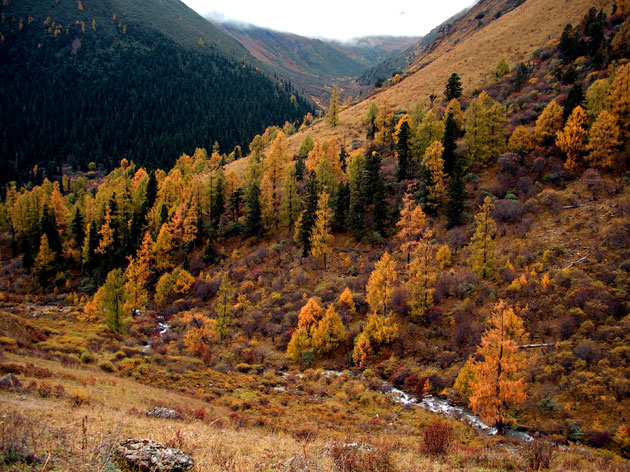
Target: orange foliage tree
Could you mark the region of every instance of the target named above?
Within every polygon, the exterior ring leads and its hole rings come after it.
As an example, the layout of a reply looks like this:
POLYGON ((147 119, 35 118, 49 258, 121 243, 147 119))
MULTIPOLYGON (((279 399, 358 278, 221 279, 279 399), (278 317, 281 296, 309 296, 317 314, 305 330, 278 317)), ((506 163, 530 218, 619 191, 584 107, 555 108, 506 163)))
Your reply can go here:
POLYGON ((565 168, 570 171, 574 171, 578 169, 580 162, 580 156, 585 151, 586 147, 587 132, 586 127, 586 112, 578 105, 572 112, 563 130, 557 133, 556 141, 556 145, 567 155, 567 159, 565 163, 565 168))
POLYGON ((524 353, 517 346, 526 340, 527 336, 523 327, 523 321, 516 315, 515 310, 503 301, 499 301, 495 306, 489 322, 491 326, 482 334, 481 345, 477 348, 476 359, 471 365, 470 406, 488 425, 496 425, 500 430, 516 421, 509 413, 512 407, 525 401, 527 396, 525 389, 526 381, 523 375, 523 370, 528 363, 524 353))
POLYGON ((310 298, 307 302, 302 308, 299 313, 298 318, 298 329, 305 328, 309 332, 319 321, 323 317, 324 311, 315 298, 310 298))

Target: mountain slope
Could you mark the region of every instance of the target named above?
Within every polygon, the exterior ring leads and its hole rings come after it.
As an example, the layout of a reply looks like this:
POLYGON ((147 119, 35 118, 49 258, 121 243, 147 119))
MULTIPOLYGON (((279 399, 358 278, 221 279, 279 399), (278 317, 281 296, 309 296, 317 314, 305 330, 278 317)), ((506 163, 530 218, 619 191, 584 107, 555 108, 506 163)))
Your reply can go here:
POLYGON ((362 88, 354 81, 354 77, 359 75, 368 67, 373 66, 396 51, 403 49, 418 38, 394 38, 378 37, 362 38, 349 42, 327 41, 299 36, 294 34, 275 31, 255 26, 229 22, 218 25, 234 37, 257 59, 272 72, 292 83, 298 91, 309 97, 320 106, 326 106, 330 93, 332 83, 339 85, 345 95, 356 95, 362 88))
POLYGON ((218 29, 177 0, 150 1, 108 0, 93 2, 27 0, 0 7, 4 20, 0 25, 3 40, 0 44, 0 58, 6 75, 0 87, 0 148, 2 181, 25 178, 28 171, 35 164, 45 167, 49 176, 57 174, 63 162, 84 168, 90 160, 109 168, 123 157, 151 166, 168 166, 183 152, 191 153, 197 147, 209 148, 217 140, 224 150, 231 150, 235 145, 247 143, 267 126, 300 119, 310 108, 305 101, 295 96, 286 84, 276 83, 255 69, 257 63, 238 42, 218 29))
POLYGON ((475 18, 479 13, 492 8, 501 2, 497 0, 486 0, 480 2, 466 14, 463 20, 469 25, 467 29, 436 37, 425 52, 411 64, 406 79, 341 112, 339 125, 333 128, 322 121, 290 138, 291 150, 296 151, 307 133, 319 140, 335 137, 352 149, 359 146, 366 140, 362 124, 371 103, 381 104, 387 102, 393 108, 409 109, 416 103, 422 103, 425 107, 429 105, 429 96, 433 93, 441 97, 448 78, 453 72, 460 73, 465 93, 469 93, 476 87, 480 87, 492 79, 492 71, 502 57, 513 67, 520 61, 526 61, 534 51, 545 44, 552 38, 559 38, 566 24, 579 22, 590 6, 611 10, 612 0, 558 2, 551 0, 528 0, 509 12, 496 18, 491 15, 483 18, 482 26, 477 28, 475 18))

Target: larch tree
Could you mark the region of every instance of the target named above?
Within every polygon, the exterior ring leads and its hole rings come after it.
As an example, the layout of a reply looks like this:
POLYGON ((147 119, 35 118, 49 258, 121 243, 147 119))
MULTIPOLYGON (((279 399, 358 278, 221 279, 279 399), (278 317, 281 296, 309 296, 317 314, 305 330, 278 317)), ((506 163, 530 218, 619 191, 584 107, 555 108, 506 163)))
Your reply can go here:
POLYGON ((112 226, 112 218, 110 208, 107 208, 104 218, 104 221, 98 233, 100 237, 98 246, 96 252, 102 255, 106 255, 112 250, 114 243, 113 231, 112 226))
POLYGON ((333 214, 329 204, 329 195, 325 186, 319 197, 317 210, 315 216, 315 221, 310 238, 311 244, 311 253, 316 258, 322 258, 325 271, 327 268, 327 259, 333 250, 332 246, 333 238, 331 231, 331 225, 333 214))
POLYGON ((494 100, 484 91, 479 96, 472 100, 465 114, 465 126, 466 132, 465 139, 471 164, 477 164, 484 165, 488 164, 491 158, 498 156, 505 148, 506 116, 505 108, 500 104, 494 100))
POLYGON ((184 344, 188 352, 201 357, 209 357, 211 351, 211 347, 215 339, 215 333, 214 326, 216 321, 201 313, 188 311, 181 315, 179 322, 185 327, 185 331, 183 339, 184 344))
POLYGON ((474 273, 483 279, 487 279, 493 273, 496 266, 496 258, 494 237, 496 233, 496 224, 491 215, 494 205, 490 197, 486 197, 478 212, 475 216, 475 231, 468 246, 470 262, 474 273))
POLYGON ((339 122, 339 89, 337 85, 334 85, 332 91, 331 97, 326 119, 329 124, 334 128, 339 122))
POLYGON ((324 314, 324 311, 315 298, 309 298, 307 302, 301 309, 298 315, 298 328, 305 328, 309 334, 312 329, 322 318, 324 314))
POLYGON ((570 117, 567 121, 563 130, 558 132, 556 138, 556 145, 566 154, 567 158, 565 164, 566 169, 573 172, 580 168, 581 161, 581 157, 586 149, 588 132, 586 128, 586 114, 581 106, 577 106, 573 110, 570 117))
POLYGON ((374 101, 370 105, 364 121, 364 125, 368 126, 367 139, 374 139, 377 128, 376 125, 376 119, 379 113, 379 108, 374 101))
POLYGON ((436 279, 436 269, 434 265, 435 255, 435 248, 430 242, 433 232, 427 229, 415 252, 415 256, 409 265, 407 270, 408 274, 408 279, 406 287, 410 295, 410 299, 409 303, 412 318, 416 320, 420 320, 426 311, 433 303, 434 284, 436 279))
POLYGON ((155 243, 153 247, 153 251, 155 263, 155 269, 159 272, 163 272, 172 268, 175 266, 173 254, 174 250, 173 238, 172 238, 170 229, 168 223, 164 223, 160 229, 155 243))
POLYGON ((282 224, 292 230, 297 219, 302 210, 302 203, 298 193, 298 182, 296 176, 296 171, 295 166, 286 166, 284 178, 281 201, 280 204, 280 220, 282 224))
POLYGON ((370 275, 366 288, 366 298, 372 312, 381 315, 385 317, 387 310, 387 306, 391 300, 392 286, 397 279, 397 275, 395 267, 395 262, 387 251, 376 264, 374 269, 370 275))
POLYGON ((322 319, 312 331, 312 344, 316 355, 320 356, 324 356, 333 352, 346 340, 346 330, 341 319, 335 310, 333 305, 330 305, 322 319))
POLYGON ((510 137, 508 144, 508 150, 516 153, 522 156, 529 154, 535 147, 535 142, 528 129, 522 125, 518 125, 515 129, 510 137))
POLYGON ((399 121, 396 128, 395 139, 395 145, 396 155, 398 163, 397 176, 398 181, 406 180, 410 174, 410 143, 412 131, 412 124, 409 114, 405 114, 399 121))
POLYGON ((100 310, 103 317, 102 321, 109 329, 116 333, 120 333, 125 330, 126 322, 125 310, 124 307, 126 298, 125 287, 125 279, 122 269, 118 268, 109 272, 103 285, 99 289, 97 293, 101 292, 98 298, 101 303, 100 310))
POLYGON ((516 315, 515 310, 500 300, 495 307, 489 321, 490 326, 482 336, 481 343, 477 350, 476 358, 471 367, 471 380, 469 401, 471 409, 478 414, 486 424, 497 426, 502 431, 506 426, 514 423, 515 419, 509 414, 512 408, 526 400, 527 394, 525 390, 526 382, 523 371, 528 362, 525 353, 517 347, 526 340, 526 336, 522 320, 516 315))
POLYGON ((414 158, 418 160, 421 160, 429 146, 436 141, 442 140, 444 135, 445 129, 444 123, 438 120, 434 110, 429 110, 424 116, 420 124, 416 128, 415 134, 412 143, 412 147, 414 158))
POLYGON ((535 139, 540 146, 548 146, 554 144, 557 133, 563 128, 563 108, 555 101, 551 101, 545 108, 536 121, 534 135, 535 139))
POLYGON ((456 99, 452 99, 449 103, 444 113, 444 117, 448 118, 449 115, 452 115, 452 119, 453 119, 457 129, 457 136, 460 136, 464 129, 464 115, 462 111, 460 102, 456 99))
POLYGON ((395 124, 394 120, 395 114, 389 103, 384 102, 379 109, 375 120, 376 132, 374 140, 376 144, 386 147, 391 149, 394 143, 393 130, 395 124))
POLYGON ((607 106, 608 97, 611 85, 610 81, 607 79, 598 79, 591 84, 587 90, 585 95, 586 109, 588 115, 591 120, 595 119, 607 106))
POLYGON ((34 272, 40 286, 44 287, 47 286, 55 272, 55 261, 56 257, 55 254, 50 247, 48 243, 48 239, 46 233, 41 235, 39 249, 35 259, 34 272))
POLYGON ((352 293, 347 286, 342 293, 337 301, 338 307, 342 307, 350 313, 355 313, 356 309, 352 293))
POLYGON ((425 182, 426 194, 426 203, 427 211, 431 214, 436 215, 442 205, 446 191, 445 186, 444 162, 442 158, 444 147, 440 141, 434 141, 427 149, 422 160, 422 165, 426 172, 425 182))
POLYGON ((307 329, 302 327, 294 331, 288 344, 286 354, 288 359, 292 362, 298 364, 302 367, 306 364, 308 366, 312 361, 313 356, 312 349, 312 340, 307 329))
POLYGON ((362 368, 364 367, 370 354, 380 346, 391 344, 396 338, 398 334, 398 326, 394 321, 391 313, 386 317, 380 315, 376 313, 373 313, 368 316, 368 320, 365 326, 361 332, 355 339, 355 344, 352 358, 354 363, 358 365, 362 368))
POLYGON ((233 317, 233 305, 234 291, 227 272, 224 272, 217 296, 217 299, 215 307, 216 318, 215 329, 219 339, 219 344, 222 344, 223 340, 229 335, 233 317))
POLYGON ((137 310, 142 310, 146 308, 149 300, 149 295, 146 287, 150 274, 148 264, 143 264, 142 260, 130 257, 128 265, 124 273, 125 281, 124 288, 126 293, 124 309, 130 312, 137 310))
POLYGON ((403 198, 403 205, 400 214, 400 219, 396 224, 398 231, 396 237, 400 242, 400 248, 407 256, 407 264, 409 264, 411 259, 411 255, 419 245, 424 233, 427 222, 425 214, 420 205, 416 204, 413 199, 412 194, 414 187, 410 184, 403 198))
POLYGON ((614 115, 605 110, 602 110, 591 127, 589 134, 589 141, 587 147, 589 153, 586 157, 587 162, 593 167, 597 167, 611 169, 615 168, 615 158, 618 148, 621 144, 620 135, 620 128, 614 115))

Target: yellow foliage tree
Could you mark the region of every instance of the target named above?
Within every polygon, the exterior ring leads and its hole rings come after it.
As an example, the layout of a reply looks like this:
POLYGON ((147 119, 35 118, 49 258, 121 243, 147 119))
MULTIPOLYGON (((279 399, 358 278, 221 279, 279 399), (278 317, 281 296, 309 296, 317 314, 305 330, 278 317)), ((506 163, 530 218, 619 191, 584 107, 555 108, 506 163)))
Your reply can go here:
POLYGON ((591 127, 589 134, 589 142, 587 146, 589 153, 586 157, 587 162, 592 166, 611 169, 615 167, 615 157, 617 150, 621 143, 620 136, 620 129, 615 116, 604 109, 600 113, 591 127))
POLYGON ((330 229, 333 215, 329 205, 329 194, 325 187, 319 197, 317 210, 315 217, 315 223, 311 235, 311 252, 314 257, 323 259, 324 269, 327 270, 327 258, 333 251, 332 245, 333 239, 330 229))
POLYGON ((356 310, 355 304, 353 298, 352 293, 348 287, 346 287, 340 296, 337 302, 339 307, 345 307, 346 310, 351 313, 354 313, 356 310))
POLYGON ((38 282, 42 287, 47 285, 54 272, 55 262, 55 254, 50 247, 48 241, 46 234, 41 235, 39 249, 35 261, 34 269, 38 282))
POLYGON ((391 312, 387 317, 381 316, 375 312, 369 315, 367 323, 363 330, 355 339, 355 344, 353 354, 353 362, 363 369, 368 359, 369 355, 373 353, 375 346, 391 344, 395 340, 398 333, 398 326, 394 321, 391 312))
POLYGON ((417 250, 416 256, 412 261, 408 268, 409 279, 405 285, 410 295, 409 305, 411 310, 411 317, 419 321, 426 311, 433 303, 433 285, 436 279, 436 272, 433 265, 434 255, 433 246, 426 239, 417 250))
POLYGON ((440 246, 436 253, 436 259, 438 263, 441 270, 444 270, 450 267, 452 262, 452 256, 451 251, 448 245, 445 244, 440 246))
POLYGON ((346 331, 341 319, 335 310, 333 305, 330 305, 322 319, 312 331, 312 344, 316 355, 320 356, 324 356, 331 353, 339 347, 346 340, 346 331))
POLYGON ((180 323, 185 326, 185 333, 183 339, 184 344, 187 350, 194 355, 205 357, 210 354, 212 344, 214 343, 214 327, 215 321, 202 313, 185 312, 180 318, 180 323))
POLYGON ((301 327, 294 332, 288 344, 286 354, 289 360, 294 363, 299 363, 301 367, 305 363, 309 365, 312 360, 312 346, 311 339, 306 328, 301 327))
POLYGON ((148 264, 143 264, 140 260, 129 257, 129 262, 124 274, 126 282, 124 286, 126 294, 124 309, 129 311, 136 310, 142 310, 146 308, 148 301, 148 293, 146 286, 150 273, 148 264))
POLYGON ((523 156, 526 155, 534 149, 535 145, 534 140, 531 135, 528 129, 521 125, 516 127, 511 136, 508 142, 508 150, 519 154, 523 156))
POLYGON ((316 325, 321 319, 324 313, 324 311, 315 298, 309 298, 307 302, 301 309, 298 316, 298 329, 302 328, 306 329, 308 334, 311 331, 312 327, 316 325))
POLYGON ((499 155, 505 148, 505 131, 506 115, 505 108, 500 104, 494 100, 483 90, 479 96, 472 100, 465 114, 465 126, 466 132, 465 139, 471 164, 479 164, 484 165, 488 163, 490 159, 499 155))
POLYGON ((384 317, 387 309, 387 305, 391 299, 392 285, 396 280, 397 276, 395 268, 395 262, 387 251, 376 264, 374 269, 370 275, 366 289, 366 295, 367 301, 373 313, 379 313, 384 317))
POLYGON ((155 267, 158 272, 162 272, 170 269, 174 267, 174 262, 173 251, 174 247, 170 230, 168 224, 164 223, 160 229, 158 236, 153 248, 155 267))
POLYGON ((428 173, 428 181, 427 190, 426 207, 431 210, 429 214, 435 214, 442 205, 446 191, 444 180, 445 176, 444 171, 444 162, 442 158, 444 147, 440 141, 434 141, 427 149, 422 160, 422 164, 428 173))
POLYGON ((100 254, 105 254, 111 249, 114 242, 113 237, 113 230, 111 227, 111 213, 109 207, 105 214, 104 222, 99 232, 100 237, 98 246, 96 252, 100 254))
POLYGON ((553 100, 545 108, 536 121, 534 136, 538 144, 542 146, 546 146, 552 144, 556 138, 556 134, 562 129, 563 121, 563 108, 553 100))
POLYGON ((452 99, 449 103, 444 113, 444 117, 448 117, 449 114, 452 114, 454 119, 457 126, 460 131, 464 129, 464 116, 459 101, 456 99, 452 99))
POLYGON ((468 246, 470 261, 473 272, 483 279, 488 278, 493 272, 496 265, 496 259, 494 237, 496 233, 496 224, 491 216, 491 212, 494 206, 490 197, 486 197, 483 204, 480 206, 480 210, 474 217, 476 226, 474 234, 468 246))
POLYGON ((630 63, 626 63, 616 70, 614 79, 611 86, 607 104, 616 117, 621 128, 624 141, 630 134, 630 63))
POLYGON ((586 112, 578 105, 572 112, 563 130, 557 133, 556 141, 556 145, 567 155, 567 159, 565 163, 565 168, 570 171, 575 171, 579 168, 581 155, 586 149, 587 140, 586 119, 586 112))
POLYGON ((390 103, 384 102, 378 109, 378 113, 375 119, 375 125, 377 130, 375 136, 375 143, 384 146, 391 148, 394 142, 393 133, 394 129, 394 111, 389 104, 390 103))
POLYGON ((513 308, 501 301, 495 306, 489 322, 491 326, 482 334, 481 344, 477 350, 476 356, 479 360, 473 362, 471 368, 471 393, 469 398, 470 406, 487 424, 496 425, 500 430, 516 421, 509 413, 512 407, 525 401, 527 396, 525 389, 526 385, 523 370, 528 363, 524 353, 518 349, 518 345, 525 341, 526 335, 523 325, 523 321, 517 316, 513 308))

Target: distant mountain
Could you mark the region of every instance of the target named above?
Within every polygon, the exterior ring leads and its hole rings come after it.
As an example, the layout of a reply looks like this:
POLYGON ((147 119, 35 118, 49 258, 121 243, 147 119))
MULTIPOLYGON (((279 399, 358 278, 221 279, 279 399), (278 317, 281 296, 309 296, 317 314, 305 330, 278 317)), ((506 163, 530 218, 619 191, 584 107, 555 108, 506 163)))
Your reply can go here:
POLYGON ((239 144, 244 145, 269 125, 298 120, 313 108, 287 85, 259 72, 259 63, 240 43, 177 0, 10 0, 1 6, 0 51, 3 79, 0 83, 0 181, 23 178, 36 163, 45 168, 49 176, 56 174, 64 162, 84 168, 90 160, 109 168, 124 156, 144 165, 167 167, 183 152, 192 153, 196 147, 210 147, 217 140, 224 152, 239 144))
POLYGON ((346 42, 330 41, 308 38, 289 33, 280 32, 247 24, 225 22, 216 24, 236 39, 257 59, 269 70, 286 80, 290 80, 296 89, 320 106, 325 106, 329 98, 332 84, 337 83, 342 90, 342 95, 354 95, 362 89, 354 79, 364 71, 417 41, 418 37, 370 37, 357 39, 346 42))

